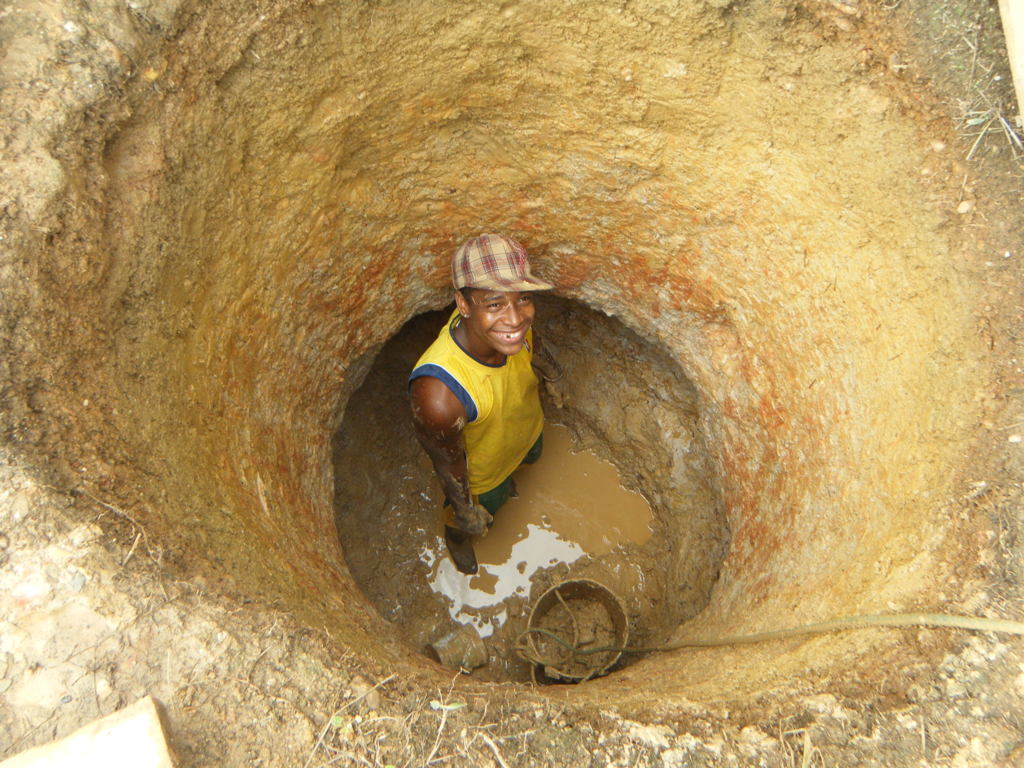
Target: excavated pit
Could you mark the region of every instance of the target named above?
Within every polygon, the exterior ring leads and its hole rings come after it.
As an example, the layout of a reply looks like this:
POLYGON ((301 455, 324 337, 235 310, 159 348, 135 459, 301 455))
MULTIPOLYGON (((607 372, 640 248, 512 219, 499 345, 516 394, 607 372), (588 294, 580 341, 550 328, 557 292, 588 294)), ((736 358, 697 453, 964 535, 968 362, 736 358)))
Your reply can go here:
MULTIPOLYGON (((147 15, 110 21, 114 50, 96 49, 112 83, 64 122, 48 159, 37 161, 10 239, 19 255, 2 273, 8 291, 7 434, 24 455, 44 458, 66 484, 119 500, 174 554, 166 564, 248 599, 282 606, 352 651, 435 682, 445 674, 392 632, 354 583, 335 528, 332 438, 378 350, 409 320, 450 301, 445 264, 457 242, 478 231, 504 232, 523 241, 559 295, 596 324, 609 315, 659 361, 630 384, 670 411, 680 385, 692 388, 691 422, 710 502, 708 542, 728 545, 721 560, 694 536, 663 565, 673 579, 680 564, 696 562, 701 599, 668 612, 702 636, 753 631, 846 615, 932 605, 961 558, 949 502, 969 452, 981 351, 972 329, 972 295, 957 268, 957 235, 938 208, 944 189, 926 173, 941 163, 885 73, 867 66, 857 37, 822 38, 820 20, 801 6, 767 2, 562 5, 557 3, 310 5, 294 3, 214 4, 197 15, 147 15)), ((743 699, 784 686, 799 688, 918 651, 892 632, 861 632, 764 646, 655 655, 565 695, 606 705, 743 699)), ((671 495, 661 425, 639 424, 654 446, 634 448, 628 466, 661 494, 671 495)), ((627 404, 615 381, 605 383, 603 425, 616 425, 627 404)))
MULTIPOLYGON (((469 622, 486 632, 492 663, 477 678, 531 680, 527 665, 517 659, 512 646, 525 627, 528 608, 549 584, 572 578, 597 579, 625 599, 635 647, 665 644, 680 623, 695 616, 706 604, 728 543, 728 533, 702 434, 696 390, 672 357, 620 323, 573 301, 538 295, 536 329, 547 351, 563 372, 543 399, 548 422, 570 427, 577 447, 606 458, 618 468, 618 482, 643 494, 654 510, 649 532, 632 540, 607 530, 616 539, 607 551, 586 550, 556 557, 557 564, 543 565, 551 553, 518 563, 531 587, 502 600, 494 583, 495 602, 490 604, 482 590, 501 572, 499 567, 484 566, 485 576, 469 580, 454 574, 439 577, 434 561, 445 556, 438 510, 443 500, 430 463, 416 439, 410 419, 406 383, 410 370, 450 315, 450 310, 415 317, 379 351, 365 380, 349 400, 341 426, 334 440, 335 508, 341 546, 352 575, 381 615, 390 620, 410 646, 422 648, 469 622), (460 583, 450 584, 452 578, 482 592, 476 595, 484 611, 464 607, 460 583), (501 611, 495 623, 479 616, 501 611)), ((571 510, 589 520, 589 527, 608 526, 626 515, 609 494, 587 500, 597 508, 571 510)), ((523 532, 524 519, 504 509, 491 535, 523 540, 517 546, 545 549, 544 543, 523 532)), ((549 516, 548 531, 576 544, 570 532, 549 516)), ((542 462, 561 462, 549 433, 542 462)), ((520 490, 528 494, 531 486, 520 477, 520 490)), ((563 467, 562 484, 573 482, 563 467)))

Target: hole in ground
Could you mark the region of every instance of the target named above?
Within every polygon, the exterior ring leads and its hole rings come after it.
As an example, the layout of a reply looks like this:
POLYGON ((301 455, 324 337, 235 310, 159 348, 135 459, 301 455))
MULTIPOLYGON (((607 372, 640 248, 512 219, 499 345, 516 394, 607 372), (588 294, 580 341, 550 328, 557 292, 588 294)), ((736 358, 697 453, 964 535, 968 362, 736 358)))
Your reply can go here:
POLYGON ((669 354, 620 323, 573 300, 539 296, 536 330, 565 373, 543 396, 547 422, 544 453, 538 464, 516 473, 521 494, 501 509, 491 532, 475 545, 482 572, 470 578, 457 573, 446 558, 439 508, 443 498, 429 461, 415 439, 409 415, 405 380, 417 359, 447 321, 450 309, 414 317, 379 351, 361 387, 352 396, 334 441, 335 509, 340 541, 353 577, 383 617, 394 623, 408 643, 422 648, 463 624, 476 625, 489 647, 491 662, 474 676, 492 680, 529 680, 529 666, 512 651, 534 599, 552 584, 571 578, 592 578, 608 586, 625 601, 633 646, 664 643, 679 623, 697 614, 706 604, 727 544, 727 529, 700 428, 697 391, 669 354))
MULTIPOLYGON (((2 361, 16 387, 3 389, 5 430, 27 455, 44 456, 68 479, 136 513, 153 538, 181 553, 182 569, 253 600, 283 605, 306 625, 328 629, 339 648, 412 674, 436 667, 392 643, 388 628, 357 592, 339 550, 332 504, 330 435, 370 362, 365 356, 414 313, 445 301, 445 261, 461 239, 483 226, 521 238, 561 292, 615 315, 681 360, 700 395, 700 422, 730 531, 729 550, 707 606, 688 626, 699 634, 733 634, 858 613, 920 608, 962 593, 950 574, 974 539, 959 535, 962 480, 980 479, 967 460, 987 397, 978 301, 964 264, 984 265, 988 247, 943 212, 942 200, 957 199, 964 175, 932 144, 934 123, 915 123, 913 82, 866 71, 859 38, 832 34, 809 14, 779 15, 775 4, 755 1, 736 14, 713 3, 677 4, 657 35, 642 22, 627 28, 616 8, 595 9, 593 20, 567 19, 560 6, 539 4, 494 24, 492 6, 467 7, 453 26, 432 3, 383 9, 281 3, 282 14, 246 20, 214 3, 169 44, 168 71, 156 83, 91 89, 127 99, 108 114, 134 116, 124 125, 95 120, 97 110, 42 124, 59 131, 67 176, 21 225, 17 259, 3 273, 11 354, 2 361), (469 41, 469 54, 454 66, 451 52, 469 41)), ((788 644, 657 656, 575 690, 579 698, 628 708, 652 702, 681 711, 692 701, 747 699, 787 682, 795 690, 881 668, 879 647, 897 662, 914 656, 898 638, 861 635, 788 644)))

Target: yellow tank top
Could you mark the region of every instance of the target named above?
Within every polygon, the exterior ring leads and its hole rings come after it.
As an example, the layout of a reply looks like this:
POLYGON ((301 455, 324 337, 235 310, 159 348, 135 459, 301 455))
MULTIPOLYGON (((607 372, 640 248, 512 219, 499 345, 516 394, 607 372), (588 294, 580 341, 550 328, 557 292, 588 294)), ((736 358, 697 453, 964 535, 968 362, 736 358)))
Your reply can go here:
POLYGON ((438 337, 418 360, 409 378, 410 382, 422 376, 432 376, 444 382, 466 409, 467 423, 463 433, 467 456, 470 492, 476 495, 490 491, 504 481, 519 465, 542 432, 543 418, 538 389, 538 383, 531 366, 533 337, 532 328, 528 331, 523 348, 499 365, 486 364, 475 359, 459 346, 452 334, 459 317, 457 309, 441 331, 438 337))

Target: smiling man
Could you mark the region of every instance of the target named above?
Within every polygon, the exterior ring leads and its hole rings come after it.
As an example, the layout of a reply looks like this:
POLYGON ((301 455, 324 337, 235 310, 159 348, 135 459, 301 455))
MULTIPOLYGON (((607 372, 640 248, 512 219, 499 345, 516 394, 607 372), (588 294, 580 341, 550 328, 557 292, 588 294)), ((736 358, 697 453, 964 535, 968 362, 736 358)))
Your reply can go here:
POLYGON ((532 276, 526 252, 517 241, 489 233, 469 240, 457 249, 451 262, 456 308, 436 340, 420 358, 409 377, 413 419, 419 441, 429 455, 446 496, 445 542, 458 570, 469 575, 478 571, 470 537, 485 532, 493 516, 513 492, 512 472, 523 463, 534 463, 541 455, 543 418, 536 377, 532 368, 534 350, 532 326, 535 313, 532 292, 554 287, 532 276))

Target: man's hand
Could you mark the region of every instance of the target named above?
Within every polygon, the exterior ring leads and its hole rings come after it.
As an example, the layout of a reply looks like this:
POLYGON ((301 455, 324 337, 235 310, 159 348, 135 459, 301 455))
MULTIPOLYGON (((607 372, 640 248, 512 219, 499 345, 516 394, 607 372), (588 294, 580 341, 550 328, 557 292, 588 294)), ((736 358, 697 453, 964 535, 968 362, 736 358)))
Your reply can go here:
POLYGON ((456 526, 462 531, 471 535, 479 535, 485 532, 487 528, 493 521, 493 517, 484 506, 474 502, 471 506, 460 508, 456 506, 454 515, 456 526))

